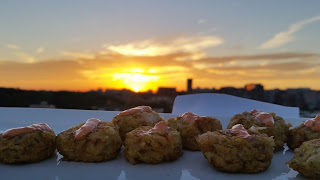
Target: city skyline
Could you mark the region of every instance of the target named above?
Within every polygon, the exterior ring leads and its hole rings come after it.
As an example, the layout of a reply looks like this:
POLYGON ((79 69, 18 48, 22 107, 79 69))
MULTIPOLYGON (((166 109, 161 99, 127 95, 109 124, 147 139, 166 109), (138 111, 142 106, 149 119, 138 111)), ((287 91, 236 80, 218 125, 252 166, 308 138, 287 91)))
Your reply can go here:
POLYGON ((239 87, 231 86, 223 86, 218 88, 214 87, 208 88, 194 87, 192 84, 193 83, 192 78, 191 81, 192 81, 190 86, 189 85, 188 80, 191 80, 190 79, 186 79, 185 89, 180 90, 175 87, 176 86, 159 86, 154 89, 143 90, 139 91, 135 91, 134 89, 128 88, 106 88, 98 87, 86 90, 69 90, 65 89, 57 90, 35 89, 25 89, 17 87, 8 87, 0 86, 0 89, 10 89, 15 90, 30 91, 34 91, 63 92, 79 92, 83 93, 90 92, 99 92, 103 93, 109 91, 114 91, 112 92, 121 91, 126 91, 139 94, 140 93, 154 94, 158 94, 160 89, 163 93, 163 89, 165 91, 170 90, 168 91, 173 91, 176 93, 188 94, 199 93, 212 93, 213 91, 230 89, 241 90, 250 91, 255 88, 260 87, 265 91, 278 91, 276 90, 285 91, 309 91, 320 92, 319 90, 313 89, 308 87, 288 88, 281 89, 279 88, 269 89, 265 89, 264 85, 260 83, 249 83, 239 87))
POLYGON ((34 0, 22 3, 14 0, 12 1, 0 1, 0 87, 42 90, 53 90, 88 91, 94 89, 128 89, 138 92, 151 90, 155 91, 160 87, 175 87, 179 91, 186 91, 186 78, 193 78, 193 87, 200 88, 243 87, 247 84, 263 84, 265 89, 309 88, 320 91, 320 56, 319 52, 320 40, 318 33, 320 29, 320 2, 311 0, 306 3, 296 0, 258 2, 250 0, 221 2, 222 1, 152 1, 140 0, 135 2, 127 1, 46 1, 34 0))
POLYGON ((159 87, 157 92, 149 92, 136 93, 127 89, 118 90, 110 89, 99 89, 86 92, 58 91, 42 91, 26 90, 7 88, 0 88, 0 100, 1 98, 0 107, 22 107, 47 108, 87 109, 110 110, 116 111, 123 110, 143 104, 151 106, 159 112, 172 112, 172 109, 175 98, 180 95, 206 93, 216 93, 225 94, 276 104, 293 107, 299 107, 301 116, 312 117, 319 113, 320 97, 319 95, 320 91, 315 91, 307 88, 299 89, 293 89, 281 90, 277 89, 271 90, 265 90, 262 84, 247 84, 244 88, 225 87, 218 89, 191 89, 192 82, 187 80, 188 91, 177 92, 175 88, 159 87))

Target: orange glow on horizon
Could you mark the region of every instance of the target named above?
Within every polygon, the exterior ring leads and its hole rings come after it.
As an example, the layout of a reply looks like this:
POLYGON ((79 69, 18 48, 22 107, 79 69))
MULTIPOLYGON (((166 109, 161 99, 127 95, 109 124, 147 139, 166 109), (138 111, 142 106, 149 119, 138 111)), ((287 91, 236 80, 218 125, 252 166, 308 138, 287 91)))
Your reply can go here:
MULTIPOLYGON (((145 70, 140 68, 132 68, 128 69, 125 69, 123 73, 114 73, 113 76, 113 81, 114 81, 129 89, 134 91, 135 92, 148 91, 149 89, 153 89, 156 87, 153 87, 149 84, 152 82, 156 82, 161 78, 158 76, 146 74, 145 75, 145 70)), ((149 70, 149 72, 153 72, 155 70, 149 70)))
MULTIPOLYGON (((40 90, 59 91, 63 90, 84 92, 99 89, 114 89, 118 90, 125 89, 136 92, 157 91, 159 87, 175 87, 177 91, 186 91, 187 87, 187 78, 193 78, 193 88, 219 89, 222 87, 228 87, 243 88, 250 83, 263 85, 265 90, 295 88, 304 88, 308 87, 316 90, 320 90, 319 79, 319 67, 315 66, 314 61, 297 62, 285 61, 281 63, 273 63, 269 62, 270 66, 262 65, 244 60, 248 56, 238 56, 240 65, 229 60, 236 57, 208 57, 204 59, 196 60, 192 58, 187 60, 179 59, 179 58, 189 57, 182 54, 176 54, 168 56, 136 57, 113 54, 107 56, 103 56, 88 60, 76 60, 72 59, 62 60, 48 60, 31 63, 23 62, 18 62, 0 61, 0 77, 0 87, 17 88, 32 90, 40 90), (302 69, 295 68, 305 63, 302 69), (220 63, 220 61, 225 61, 225 63, 220 63)), ((278 60, 282 58, 284 54, 272 54, 271 57, 278 56, 278 60)), ((249 90, 253 88, 250 84, 247 88, 249 90)), ((262 56, 270 57, 267 54, 262 56)), ((291 56, 290 52, 287 56, 291 56)))

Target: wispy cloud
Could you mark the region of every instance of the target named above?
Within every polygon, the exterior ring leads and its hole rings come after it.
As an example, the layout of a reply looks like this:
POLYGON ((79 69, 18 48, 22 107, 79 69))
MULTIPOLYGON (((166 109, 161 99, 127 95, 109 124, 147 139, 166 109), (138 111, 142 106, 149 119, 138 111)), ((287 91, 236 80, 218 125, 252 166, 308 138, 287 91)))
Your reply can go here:
POLYGON ((18 52, 17 52, 14 54, 16 59, 17 60, 24 63, 29 63, 31 64, 36 62, 37 61, 36 57, 30 54, 25 52, 20 51, 18 52))
POLYGON ((42 47, 37 48, 32 52, 26 50, 18 45, 14 44, 5 44, 4 46, 9 49, 11 49, 15 51, 11 52, 12 60, 15 61, 23 62, 28 63, 33 63, 39 60, 37 56, 38 55, 44 52, 45 49, 42 47))
POLYGON ((295 40, 295 33, 302 29, 306 25, 320 20, 320 16, 314 16, 314 17, 298 22, 289 26, 287 30, 277 33, 274 37, 267 41, 263 43, 258 47, 261 49, 267 49, 276 48, 286 44, 295 40))
POLYGON ((36 52, 39 53, 43 53, 45 49, 46 48, 40 47, 36 49, 36 52))
POLYGON ((19 46, 15 44, 5 44, 4 46, 10 49, 20 49, 20 46, 19 46))
POLYGON ((65 51, 61 51, 60 53, 61 55, 77 59, 93 59, 95 56, 95 54, 83 52, 75 52, 65 51))
POLYGON ((206 20, 201 18, 201 20, 200 18, 197 22, 198 24, 202 24, 206 23, 206 20))
POLYGON ((311 58, 316 57, 314 58, 319 58, 319 54, 309 53, 298 53, 290 52, 286 52, 284 53, 278 53, 262 54, 242 55, 227 56, 215 57, 210 57, 204 58, 198 61, 198 62, 213 63, 223 63, 233 61, 247 61, 264 60, 277 61, 281 60, 296 59, 302 59, 311 58))
POLYGON ((105 48, 110 51, 129 56, 153 56, 166 55, 178 52, 197 52, 206 48, 211 47, 218 46, 224 42, 222 38, 215 36, 181 36, 170 39, 162 40, 158 39, 148 39, 143 41, 121 45, 104 45, 105 48))

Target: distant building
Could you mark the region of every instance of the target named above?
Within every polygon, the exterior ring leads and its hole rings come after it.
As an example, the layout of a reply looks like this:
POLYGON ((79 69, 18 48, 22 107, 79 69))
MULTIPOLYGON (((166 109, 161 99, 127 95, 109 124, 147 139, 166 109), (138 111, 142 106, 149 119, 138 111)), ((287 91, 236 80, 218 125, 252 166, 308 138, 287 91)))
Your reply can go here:
POLYGON ((177 94, 176 88, 160 87, 159 86, 157 93, 157 95, 162 96, 175 97, 177 94))
POLYGON ((216 92, 216 89, 212 88, 213 89, 205 88, 204 89, 197 87, 199 88, 192 89, 192 92, 195 93, 212 93, 216 92))
POLYGON ((245 86, 245 90, 248 91, 252 91, 256 90, 261 91, 262 89, 262 92, 264 88, 263 87, 261 84, 246 84, 245 86))
POLYGON ((48 104, 48 102, 46 101, 41 101, 40 104, 30 104, 29 107, 34 108, 55 108, 55 106, 53 105, 48 104))
POLYGON ((244 97, 253 99, 263 101, 264 99, 264 87, 260 84, 246 84, 244 88, 245 90, 245 92, 244 97))
POLYGON ((307 105, 307 109, 311 110, 315 110, 320 108, 320 92, 314 91, 308 90, 310 91, 307 91, 303 92, 302 97, 304 98, 305 102, 307 105))
POLYGON ((242 97, 243 93, 243 89, 240 89, 232 87, 222 87, 224 88, 219 88, 221 89, 216 92, 219 93, 220 93, 232 95, 242 97))
POLYGON ((192 93, 192 79, 187 79, 187 93, 190 94, 192 93))
POLYGON ((279 89, 274 89, 272 90, 265 90, 264 93, 264 100, 267 102, 275 104, 277 99, 276 96, 277 98, 277 94, 278 94, 282 91, 279 89))

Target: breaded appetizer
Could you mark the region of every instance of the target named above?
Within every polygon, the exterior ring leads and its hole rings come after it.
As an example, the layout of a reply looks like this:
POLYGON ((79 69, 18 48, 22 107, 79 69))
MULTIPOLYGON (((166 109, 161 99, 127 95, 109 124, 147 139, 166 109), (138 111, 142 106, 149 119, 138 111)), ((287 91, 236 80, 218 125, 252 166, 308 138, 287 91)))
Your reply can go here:
POLYGON ((9 129, 0 134, 0 162, 13 164, 22 163, 27 163, 38 162, 47 158, 51 156, 55 151, 56 147, 55 138, 56 136, 54 132, 48 125, 44 123, 35 124, 28 126, 9 129))
POLYGON ((57 145, 57 149, 62 156, 63 154, 63 160, 70 161, 95 162, 98 162, 110 160, 115 158, 118 154, 120 150, 122 145, 122 141, 119 135, 118 129, 110 122, 102 121, 98 119, 92 118, 79 125, 70 128, 58 134, 56 138, 57 145))
POLYGON ((276 145, 275 149, 278 149, 282 147, 286 142, 288 138, 289 129, 291 126, 291 124, 286 124, 284 119, 282 117, 278 116, 277 117, 275 113, 268 113, 264 112, 255 109, 250 112, 244 112, 241 114, 237 114, 232 117, 227 127, 229 129, 233 127, 233 126, 237 124, 241 124, 247 129, 251 128, 252 126, 256 127, 259 131, 259 132, 267 134, 269 136, 273 136, 276 145))
POLYGON ((300 146, 303 142, 311 140, 320 138, 320 115, 317 115, 316 117, 306 121, 298 126, 294 128, 289 130, 288 146, 292 149, 294 149, 300 146))
POLYGON ((197 140, 199 135, 200 135, 209 131, 211 132, 217 130, 221 130, 222 128, 221 122, 218 119, 210 117, 196 115, 190 112, 186 112, 181 116, 173 118, 169 118, 168 120, 168 124, 169 126, 178 130, 181 136, 182 141, 183 145, 183 148, 196 151, 196 150, 200 150, 197 140))
POLYGON ((302 145, 294 150, 294 156, 289 162, 285 163, 288 164, 290 168, 297 171, 301 174, 309 178, 314 179, 320 179, 320 139, 315 139, 313 140, 307 141, 303 143, 302 144, 302 145))
POLYGON ((248 132, 241 124, 237 124, 230 129, 214 131, 215 132, 208 132, 200 135, 198 140, 200 148, 204 156, 209 162, 212 166, 219 170, 227 172, 255 173, 263 171, 269 167, 273 154, 275 144, 273 138, 269 137, 265 134, 261 134, 253 127, 254 130, 249 129, 248 132))
POLYGON ((152 164, 156 164, 165 161, 172 161, 178 159, 182 154, 182 144, 180 135, 178 131, 168 126, 165 121, 160 121, 162 122, 157 123, 153 128, 149 126, 143 126, 136 129, 127 133, 126 138, 124 142, 124 156, 131 164, 135 164, 140 162, 152 164))
POLYGON ((119 132, 122 140, 124 141, 127 133, 139 127, 144 126, 153 126, 160 121, 164 121, 164 120, 157 112, 153 111, 151 107, 147 106, 138 106, 134 108, 133 108, 123 111, 118 114, 112 119, 112 123, 116 125, 119 129, 119 132))

